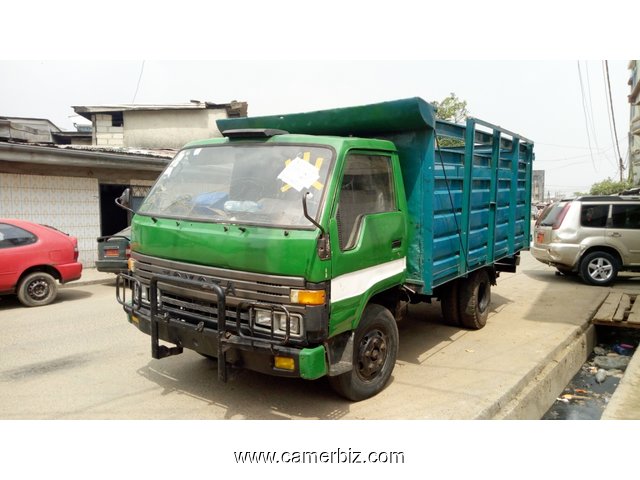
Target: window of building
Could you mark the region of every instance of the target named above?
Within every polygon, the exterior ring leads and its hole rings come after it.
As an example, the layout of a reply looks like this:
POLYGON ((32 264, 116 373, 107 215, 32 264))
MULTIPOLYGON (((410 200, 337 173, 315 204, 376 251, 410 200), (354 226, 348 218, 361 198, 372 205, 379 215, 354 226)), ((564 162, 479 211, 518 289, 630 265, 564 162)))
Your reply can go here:
POLYGON ((112 113, 111 118, 112 116, 112 126, 115 127, 122 127, 123 125, 123 112, 114 112, 116 113, 112 113))

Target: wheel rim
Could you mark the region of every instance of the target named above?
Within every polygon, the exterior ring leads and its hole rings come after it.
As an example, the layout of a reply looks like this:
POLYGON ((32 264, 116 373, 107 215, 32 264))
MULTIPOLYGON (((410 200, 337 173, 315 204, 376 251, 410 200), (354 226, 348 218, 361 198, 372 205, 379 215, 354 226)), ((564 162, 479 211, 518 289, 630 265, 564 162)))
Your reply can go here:
POLYGON ((48 282, 44 279, 38 278, 30 282, 27 288, 27 293, 31 299, 39 301, 45 299, 49 295, 50 289, 48 282))
POLYGON ((606 281, 610 279, 613 273, 613 265, 606 258, 598 257, 590 261, 588 265, 588 273, 590 277, 595 281, 601 282, 606 281))
POLYGON ((384 332, 378 329, 374 329, 364 335, 359 345, 357 371, 359 376, 366 381, 371 381, 380 373, 386 363, 387 355, 387 345, 388 341, 387 336, 384 332))

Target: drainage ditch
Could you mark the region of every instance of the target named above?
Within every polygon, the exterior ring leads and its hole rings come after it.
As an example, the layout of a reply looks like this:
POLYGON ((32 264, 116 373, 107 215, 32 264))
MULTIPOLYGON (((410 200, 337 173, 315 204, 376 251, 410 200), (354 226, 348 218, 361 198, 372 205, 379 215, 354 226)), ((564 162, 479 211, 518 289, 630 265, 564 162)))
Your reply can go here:
POLYGON ((639 329, 596 326, 596 346, 583 365, 541 419, 546 420, 591 420, 600 419, 612 395, 618 386, 631 357, 637 349, 640 342, 640 333, 639 329))

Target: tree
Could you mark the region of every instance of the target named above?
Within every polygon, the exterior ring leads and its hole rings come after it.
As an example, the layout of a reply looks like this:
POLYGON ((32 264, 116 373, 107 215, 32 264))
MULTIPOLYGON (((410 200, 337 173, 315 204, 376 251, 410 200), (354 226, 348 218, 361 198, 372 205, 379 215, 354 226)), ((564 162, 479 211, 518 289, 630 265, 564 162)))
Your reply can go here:
MULTIPOLYGON (((468 112, 466 108, 467 102, 462 100, 458 99, 454 92, 440 102, 434 100, 431 104, 435 110, 435 115, 438 119, 456 123, 458 123, 467 118, 468 112)), ((464 139, 454 138, 437 135, 438 147, 464 147, 464 139)))
POLYGON ((458 123, 467 118, 468 114, 466 101, 458 99, 454 92, 440 102, 434 101, 430 104, 436 109, 436 118, 443 120, 458 123))
POLYGON ((615 181, 608 177, 608 178, 600 182, 593 184, 590 190, 590 195, 607 195, 618 194, 631 187, 631 181, 615 181))

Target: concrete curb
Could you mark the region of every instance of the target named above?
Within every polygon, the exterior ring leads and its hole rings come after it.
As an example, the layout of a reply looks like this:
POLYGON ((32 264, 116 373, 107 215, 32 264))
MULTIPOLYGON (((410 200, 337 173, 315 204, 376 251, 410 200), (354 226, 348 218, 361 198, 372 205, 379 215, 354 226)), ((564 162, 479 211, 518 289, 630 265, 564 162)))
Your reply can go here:
POLYGON ((528 383, 519 391, 502 407, 490 418, 497 419, 538 420, 542 417, 584 363, 595 346, 595 327, 588 324, 584 330, 576 332, 575 337, 567 344, 560 345, 558 349, 551 354, 548 363, 542 367, 540 371, 533 372, 528 383))
POLYGON ((83 279, 59 285, 59 288, 63 289, 70 288, 76 288, 86 286, 101 284, 106 284, 113 283, 115 286, 115 275, 111 278, 100 278, 83 280, 83 279))
POLYGON ((636 350, 617 388, 613 394, 601 417, 602 420, 635 420, 640 419, 640 355, 636 350))

